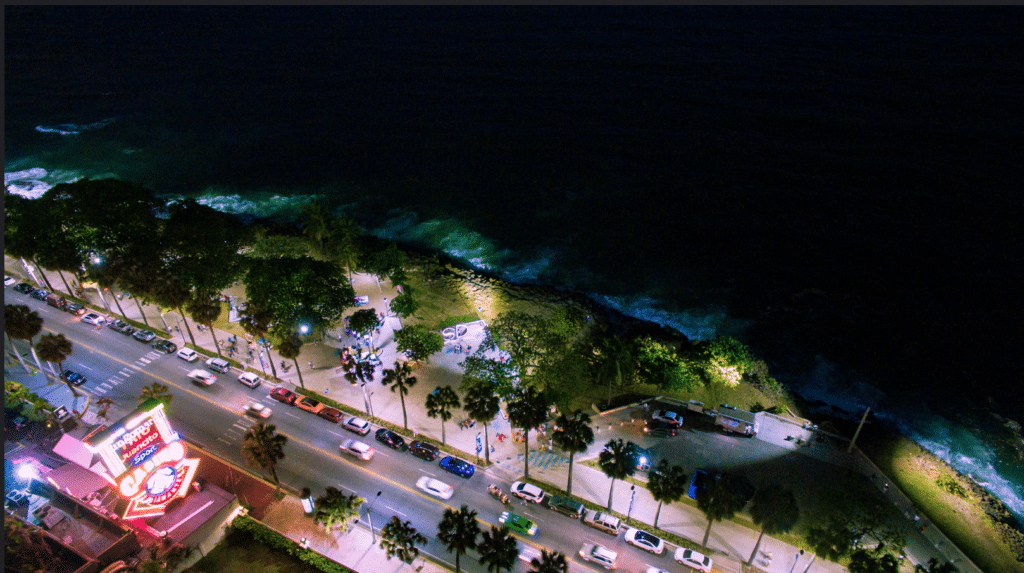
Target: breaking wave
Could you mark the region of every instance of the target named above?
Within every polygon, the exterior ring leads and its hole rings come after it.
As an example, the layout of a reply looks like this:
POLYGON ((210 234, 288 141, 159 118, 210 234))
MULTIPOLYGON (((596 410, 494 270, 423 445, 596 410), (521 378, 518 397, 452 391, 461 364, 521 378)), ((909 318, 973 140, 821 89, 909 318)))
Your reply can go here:
POLYGON ((39 198, 55 185, 61 183, 68 183, 76 181, 83 177, 77 172, 69 170, 59 170, 48 171, 40 166, 11 172, 5 172, 5 187, 7 192, 31 199, 39 198))
POLYGON ((100 129, 114 122, 116 118, 109 118, 100 121, 88 124, 80 124, 68 123, 51 126, 39 125, 35 126, 35 131, 42 133, 46 133, 57 134, 62 136, 75 135, 88 131, 100 129))

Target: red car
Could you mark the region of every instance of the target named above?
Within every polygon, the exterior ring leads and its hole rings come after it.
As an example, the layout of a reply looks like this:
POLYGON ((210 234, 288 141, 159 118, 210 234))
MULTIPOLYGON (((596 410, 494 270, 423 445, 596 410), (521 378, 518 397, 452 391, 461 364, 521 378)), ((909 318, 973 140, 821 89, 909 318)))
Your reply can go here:
POLYGON ((288 390, 283 387, 277 387, 271 393, 271 397, 274 399, 289 405, 294 405, 298 397, 295 393, 288 390))
POLYGON ((325 407, 317 413, 321 417, 326 419, 334 423, 339 423, 343 417, 343 413, 337 409, 330 407, 325 407))

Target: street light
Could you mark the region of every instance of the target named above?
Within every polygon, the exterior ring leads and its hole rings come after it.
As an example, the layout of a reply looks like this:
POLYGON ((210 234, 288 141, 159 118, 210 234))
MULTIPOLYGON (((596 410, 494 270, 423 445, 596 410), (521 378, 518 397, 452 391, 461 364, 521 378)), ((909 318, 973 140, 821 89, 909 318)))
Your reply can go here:
POLYGON ((367 507, 367 517, 369 524, 373 541, 373 545, 376 545, 377 542, 375 532, 372 521, 372 515, 370 511, 374 503, 378 500, 382 493, 381 491, 378 491, 374 499, 367 507))
POLYGON ((627 522, 630 520, 635 498, 635 484, 631 486, 631 499, 627 515, 627 522))
POLYGON ((309 329, 308 325, 303 324, 302 326, 301 324, 299 329, 301 334, 304 335, 308 333, 309 329))
POLYGON ((804 553, 804 549, 800 549, 799 553, 796 556, 796 558, 792 567, 789 573, 793 573, 800 558, 804 553))

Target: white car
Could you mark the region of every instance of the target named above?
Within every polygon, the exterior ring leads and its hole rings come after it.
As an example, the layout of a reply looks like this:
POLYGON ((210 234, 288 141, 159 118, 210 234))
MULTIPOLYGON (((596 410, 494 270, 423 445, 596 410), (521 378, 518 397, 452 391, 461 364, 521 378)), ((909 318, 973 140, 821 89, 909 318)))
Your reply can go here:
POLYGON ((192 349, 187 347, 183 347, 176 353, 178 357, 188 362, 195 362, 199 357, 199 353, 192 349))
POLYGON ((683 425, 683 417, 679 414, 675 412, 667 410, 656 410, 651 414, 651 419, 656 420, 675 425, 675 426, 679 427, 683 425))
POLYGON ((245 372, 238 376, 239 382, 251 388, 255 388, 261 385, 261 379, 255 374, 251 372, 245 372))
POLYGON ((341 451, 345 453, 366 461, 368 461, 374 456, 374 451, 372 447, 365 443, 354 439, 348 439, 341 443, 340 446, 341 451))
POLYGON ((13 277, 5 275, 4 284, 5 286, 9 286, 14 284, 17 282, 13 277))
POLYGON ((358 417, 352 416, 345 420, 342 425, 345 429, 361 435, 365 435, 369 433, 370 429, 370 425, 368 421, 358 417))
POLYGON ((712 566, 712 560, 708 557, 691 549, 680 547, 674 552, 674 559, 681 564, 705 573, 710 573, 712 566))
POLYGON ((81 322, 98 326, 103 324, 107 321, 104 317, 96 313, 89 313, 81 317, 81 322))
POLYGON ((272 409, 259 402, 253 401, 249 401, 245 407, 245 414, 251 417, 259 419, 267 419, 272 413, 272 409))
POLYGON ((525 500, 536 503, 540 503, 545 498, 545 492, 535 485, 519 481, 516 481, 509 487, 512 494, 525 500))
POLYGON ((453 487, 445 483, 428 476, 421 476, 416 483, 416 487, 429 494, 445 500, 450 499, 454 492, 453 487))
POLYGON ((618 567, 617 560, 617 553, 601 545, 597 544, 585 543, 579 553, 580 557, 586 561, 591 561, 601 566, 606 569, 615 569, 618 567))
POLYGON ((625 533, 624 540, 630 544, 641 548, 657 555, 661 555, 665 549, 665 544, 664 540, 645 531, 634 528, 628 528, 625 533))
POLYGON ((650 567, 644 572, 647 573, 670 573, 664 569, 660 569, 656 567, 650 567))
POLYGON ((199 369, 189 371, 188 376, 195 384, 208 386, 213 384, 216 380, 216 376, 205 370, 199 369))

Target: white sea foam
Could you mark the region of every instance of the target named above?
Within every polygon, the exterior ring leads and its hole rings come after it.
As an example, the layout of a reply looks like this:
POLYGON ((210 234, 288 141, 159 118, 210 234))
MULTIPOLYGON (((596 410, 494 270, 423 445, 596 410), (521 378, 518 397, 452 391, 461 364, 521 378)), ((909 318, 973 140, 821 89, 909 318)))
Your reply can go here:
POLYGON ((69 183, 81 179, 81 175, 77 172, 69 170, 54 170, 49 172, 40 166, 27 169, 9 172, 5 172, 5 187, 8 192, 30 199, 38 199, 57 183, 69 183))
POLYGON ((57 134, 62 136, 75 135, 85 131, 100 129, 115 121, 115 118, 109 118, 100 121, 88 124, 80 124, 68 123, 51 126, 39 125, 35 126, 35 131, 42 133, 50 133, 57 134))
POLYGON ((710 340, 721 334, 730 334, 742 328, 744 324, 731 318, 724 307, 714 306, 673 311, 662 308, 662 302, 645 295, 621 296, 608 296, 590 292, 590 297, 599 303, 632 317, 675 329, 692 341, 710 340))

